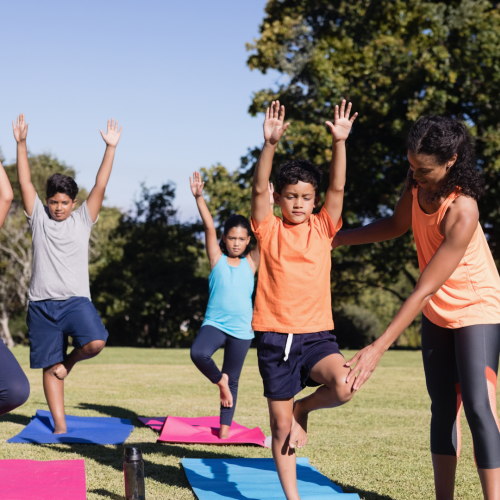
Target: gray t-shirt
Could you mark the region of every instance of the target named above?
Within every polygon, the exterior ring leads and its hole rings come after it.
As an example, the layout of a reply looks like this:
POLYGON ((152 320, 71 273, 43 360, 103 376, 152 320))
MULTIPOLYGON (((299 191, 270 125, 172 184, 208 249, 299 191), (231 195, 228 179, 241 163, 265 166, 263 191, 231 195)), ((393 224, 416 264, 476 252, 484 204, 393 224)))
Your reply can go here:
POLYGON ((90 297, 88 262, 89 240, 93 224, 86 201, 64 221, 56 221, 50 217, 49 210, 43 204, 37 194, 31 217, 26 215, 32 232, 33 264, 29 293, 29 301, 49 300, 65 300, 71 297, 90 297))

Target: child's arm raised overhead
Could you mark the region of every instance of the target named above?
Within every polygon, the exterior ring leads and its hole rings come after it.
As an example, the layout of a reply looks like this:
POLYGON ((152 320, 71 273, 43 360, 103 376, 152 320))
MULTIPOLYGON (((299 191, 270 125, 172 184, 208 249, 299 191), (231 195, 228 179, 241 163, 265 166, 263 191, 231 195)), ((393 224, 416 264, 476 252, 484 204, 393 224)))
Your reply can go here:
POLYGON ((0 163, 0 227, 2 226, 5 220, 11 205, 13 198, 13 191, 9 180, 1 162, 0 163))
POLYGON ((18 178, 20 185, 21 194, 25 211, 28 216, 31 217, 36 197, 36 191, 31 181, 31 174, 28 159, 26 140, 27 139, 28 125, 25 121, 24 114, 20 114, 18 117, 16 122, 13 122, 13 130, 17 145, 17 166, 18 178))
POLYGON ((206 250, 209 260, 211 269, 213 269, 222 255, 222 252, 219 245, 213 219, 206 203, 203 197, 203 192, 204 182, 201 181, 201 176, 199 172, 195 171, 192 178, 190 176, 190 185, 192 193, 195 198, 199 212, 203 222, 206 242, 206 250))
POLYGON ((269 212, 269 194, 268 185, 272 167, 272 163, 275 151, 280 138, 288 127, 289 123, 284 124, 285 109, 284 105, 280 107, 279 101, 273 101, 271 105, 266 111, 266 115, 263 128, 265 142, 258 161, 256 167, 253 179, 251 212, 254 223, 258 227, 269 212))
POLYGON ((334 225, 338 224, 342 211, 345 184, 346 180, 346 157, 345 142, 349 135, 350 131, 358 113, 355 113, 350 120, 349 116, 351 109, 351 103, 349 103, 345 111, 346 100, 343 100, 340 109, 340 115, 338 105, 335 106, 334 120, 334 124, 328 121, 326 123, 332 134, 332 159, 330 167, 330 175, 329 186, 326 195, 324 206, 330 216, 334 225))
POLYGON ((123 127, 118 128, 117 122, 112 119, 107 121, 107 132, 100 131, 102 137, 106 144, 106 148, 103 160, 100 167, 96 178, 96 182, 87 199, 87 205, 89 213, 93 222, 96 221, 105 195, 105 191, 112 169, 116 147, 119 141, 123 127))

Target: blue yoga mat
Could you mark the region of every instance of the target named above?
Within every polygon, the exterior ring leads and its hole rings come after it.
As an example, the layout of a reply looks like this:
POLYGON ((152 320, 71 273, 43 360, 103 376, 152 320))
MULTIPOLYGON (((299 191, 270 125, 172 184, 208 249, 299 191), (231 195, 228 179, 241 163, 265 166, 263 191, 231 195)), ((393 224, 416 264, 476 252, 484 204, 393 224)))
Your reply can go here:
POLYGON ((67 415, 66 420, 68 432, 64 434, 53 435, 54 423, 51 415, 49 411, 37 410, 36 414, 28 425, 17 435, 7 441, 10 443, 74 443, 97 444, 110 444, 114 445, 123 444, 130 434, 134 427, 129 419, 125 419, 106 417, 84 417, 67 415))
MULTIPOLYGON (((273 459, 256 459, 181 459, 187 478, 199 500, 285 500, 285 496, 282 490, 275 467, 273 459)), ((298 488, 301 500, 354 499, 360 500, 358 494, 350 493, 345 495, 340 487, 333 484, 330 480, 309 464, 309 458, 297 458, 297 470, 298 488)))

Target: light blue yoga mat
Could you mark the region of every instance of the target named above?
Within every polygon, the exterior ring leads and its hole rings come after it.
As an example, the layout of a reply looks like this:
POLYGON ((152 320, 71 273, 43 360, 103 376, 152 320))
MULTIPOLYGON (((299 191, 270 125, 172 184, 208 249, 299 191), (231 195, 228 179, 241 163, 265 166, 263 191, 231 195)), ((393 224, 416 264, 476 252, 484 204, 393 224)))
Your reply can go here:
MULTIPOLYGON (((282 490, 273 459, 181 459, 184 468, 189 482, 199 500, 285 500, 285 496, 282 490)), ((343 493, 341 488, 333 483, 316 469, 309 464, 309 458, 297 458, 297 468, 298 488, 301 500, 326 500, 359 499, 358 493, 343 493)))
POLYGON ((36 414, 28 425, 18 434, 6 442, 13 443, 72 443, 95 444, 109 444, 116 445, 123 444, 134 428, 130 420, 110 417, 85 417, 66 415, 67 433, 56 435, 52 434, 54 429, 54 423, 51 415, 49 411, 37 410, 36 414))

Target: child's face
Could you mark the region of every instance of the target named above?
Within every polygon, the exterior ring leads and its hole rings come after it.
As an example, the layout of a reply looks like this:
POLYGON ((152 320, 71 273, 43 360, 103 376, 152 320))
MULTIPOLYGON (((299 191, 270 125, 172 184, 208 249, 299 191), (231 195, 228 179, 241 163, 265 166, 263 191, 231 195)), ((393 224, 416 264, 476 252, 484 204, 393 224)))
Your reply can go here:
POLYGON ((243 254, 247 247, 250 242, 250 237, 246 229, 242 227, 233 227, 227 232, 229 233, 223 235, 223 239, 227 249, 228 256, 234 258, 238 257, 243 254))
POLYGON ((64 221, 70 216, 72 211, 76 204, 77 200, 73 200, 66 194, 61 193, 57 193, 52 197, 45 199, 49 210, 50 215, 54 220, 59 221, 64 221))
POLYGON ((319 199, 316 195, 313 184, 298 181, 298 183, 284 186, 280 195, 274 191, 275 202, 280 206, 284 219, 289 222, 295 224, 299 224, 308 221, 319 199))

